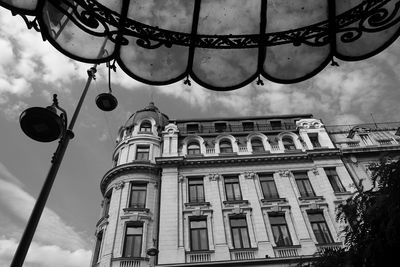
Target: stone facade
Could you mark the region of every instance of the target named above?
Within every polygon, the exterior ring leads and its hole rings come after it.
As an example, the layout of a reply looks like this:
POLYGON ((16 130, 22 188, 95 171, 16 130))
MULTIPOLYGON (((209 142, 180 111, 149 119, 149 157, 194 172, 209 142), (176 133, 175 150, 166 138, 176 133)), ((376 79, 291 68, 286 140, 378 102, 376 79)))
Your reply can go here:
MULTIPOLYGON (((319 250, 329 247, 341 247, 340 226, 335 221, 335 208, 357 190, 357 184, 362 175, 354 163, 376 161, 376 153, 361 154, 342 145, 343 133, 324 126, 322 122, 308 114, 265 117, 228 118, 185 120, 170 120, 151 103, 147 108, 134 113, 120 130, 113 156, 114 167, 105 174, 101 182, 101 189, 104 196, 102 214, 96 226, 96 243, 92 266, 109 267, 186 266, 290 266, 301 260, 306 260, 319 250), (150 252, 159 252, 154 256, 150 252)), ((391 151, 396 154, 399 141, 391 130, 391 151)))

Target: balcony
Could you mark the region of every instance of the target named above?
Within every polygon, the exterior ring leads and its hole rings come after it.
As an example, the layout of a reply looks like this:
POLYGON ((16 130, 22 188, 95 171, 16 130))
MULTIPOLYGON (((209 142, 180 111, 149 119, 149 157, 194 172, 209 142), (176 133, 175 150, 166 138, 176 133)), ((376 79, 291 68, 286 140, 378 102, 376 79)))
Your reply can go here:
POLYGON ((212 253, 213 255, 214 251, 197 251, 195 252, 186 252, 186 262, 189 263, 210 262, 212 259, 212 253))
POLYGON ((249 248, 251 249, 234 249, 230 250, 231 258, 231 260, 250 260, 255 259, 255 248, 253 249, 249 248))
POLYGON ((335 250, 334 251, 339 249, 343 247, 342 243, 340 242, 336 242, 338 243, 322 244, 316 244, 318 252, 322 252, 327 249, 331 250, 335 250))
POLYGON ((143 267, 148 266, 148 263, 149 259, 147 258, 116 258, 112 259, 112 267, 143 267))
POLYGON ((298 251, 300 248, 300 246, 291 246, 289 247, 274 247, 274 249, 275 257, 282 258, 294 257, 298 257, 299 255, 298 251))

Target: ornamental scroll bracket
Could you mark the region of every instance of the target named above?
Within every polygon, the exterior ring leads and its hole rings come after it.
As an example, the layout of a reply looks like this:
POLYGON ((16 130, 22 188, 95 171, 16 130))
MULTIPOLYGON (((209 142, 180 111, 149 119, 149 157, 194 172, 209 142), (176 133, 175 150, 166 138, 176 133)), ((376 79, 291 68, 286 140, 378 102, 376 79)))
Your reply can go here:
POLYGON ((178 176, 178 181, 179 183, 183 183, 185 178, 185 176, 181 175, 178 176))
POLYGON ((245 172, 241 174, 245 177, 243 178, 250 179, 254 179, 258 177, 257 174, 258 173, 252 172, 245 172))
POLYGON ((216 173, 212 173, 206 176, 206 178, 207 178, 211 181, 217 181, 223 178, 220 174, 216 173))
POLYGON ((119 181, 121 182, 117 182, 114 186, 115 189, 118 190, 123 188, 125 184, 125 182, 123 181, 119 181))
POLYGON ((277 173, 282 177, 290 177, 291 173, 289 170, 278 170, 277 173))
POLYGON ((312 171, 314 175, 319 175, 319 171, 318 168, 315 167, 310 170, 312 171))

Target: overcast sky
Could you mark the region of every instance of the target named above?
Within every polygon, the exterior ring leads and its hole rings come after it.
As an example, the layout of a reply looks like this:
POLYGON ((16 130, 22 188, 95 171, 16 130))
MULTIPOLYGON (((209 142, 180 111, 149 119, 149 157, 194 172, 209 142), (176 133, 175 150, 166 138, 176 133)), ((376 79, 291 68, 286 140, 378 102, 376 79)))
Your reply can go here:
MULTIPOLYGON (((136 82, 119 71, 113 77, 113 91, 119 102, 118 109, 107 114, 98 110, 94 102, 96 94, 108 91, 104 64, 98 67, 97 81, 93 82, 75 128, 75 137, 71 142, 64 159, 26 261, 26 267, 68 267, 89 265, 96 223, 99 218, 101 197, 99 183, 104 173, 112 166, 111 159, 117 130, 135 110, 143 108, 152 99, 162 112, 173 118, 288 114, 293 113, 312 113, 317 118, 321 118, 326 125, 371 122, 371 112, 378 122, 400 121, 400 91, 398 87, 400 75, 400 46, 398 41, 381 54, 365 61, 352 63, 339 61, 340 67, 328 67, 314 78, 298 84, 282 85, 265 81, 265 86, 250 85, 235 91, 219 93, 201 88, 193 83, 189 88, 181 82, 169 86, 153 87, 136 82)), ((18 120, 21 111, 28 107, 49 105, 53 92, 58 94, 60 104, 71 116, 87 77, 86 72, 90 65, 73 62, 41 40, 40 34, 32 30, 28 30, 20 17, 12 17, 10 13, 0 7, 0 266, 8 266, 50 165, 50 159, 58 142, 45 144, 32 141, 22 133, 18 120)))

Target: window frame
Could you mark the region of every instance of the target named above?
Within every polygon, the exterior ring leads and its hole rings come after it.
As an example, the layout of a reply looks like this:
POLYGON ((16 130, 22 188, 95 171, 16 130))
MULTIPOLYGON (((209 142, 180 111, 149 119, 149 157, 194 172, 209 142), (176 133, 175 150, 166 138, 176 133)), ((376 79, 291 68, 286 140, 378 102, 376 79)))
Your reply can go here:
POLYGON ((135 160, 142 161, 148 161, 150 158, 150 145, 137 145, 136 150, 135 156, 135 160), (143 149, 143 150, 146 149, 146 151, 139 151, 143 149), (147 155, 146 157, 142 157, 145 155, 147 155), (140 154, 140 159, 139 157, 140 154))
POLYGON ((282 247, 293 246, 293 240, 292 240, 288 224, 286 220, 286 218, 285 213, 284 213, 278 212, 280 213, 268 213, 269 222, 270 222, 271 229, 275 244, 278 247, 282 247), (289 242, 285 242, 285 240, 283 237, 283 243, 280 243, 278 239, 278 242, 276 239, 274 228, 277 228, 280 235, 280 236, 284 236, 282 229, 286 230, 287 235, 289 242), (284 222, 280 223, 272 222, 271 218, 274 218, 272 217, 278 218, 278 217, 282 218, 284 222))
POLYGON ((282 130, 282 121, 280 120, 274 120, 276 121, 271 121, 269 122, 271 126, 271 129, 274 130, 282 130))
POLYGON ((204 179, 199 177, 194 177, 192 178, 188 178, 188 202, 191 203, 204 203, 205 201, 204 183, 204 179), (193 197, 191 192, 192 192, 191 188, 194 187, 195 189, 194 191, 196 192, 194 197, 193 197), (201 196, 199 198, 199 191, 203 192, 200 195, 202 194, 202 199, 201 196))
POLYGON ((218 123, 214 123, 215 132, 226 132, 228 128, 228 124, 225 122, 216 122, 218 123))
POLYGON ((209 251, 209 246, 208 227, 207 216, 196 216, 194 217, 189 217, 189 238, 190 250, 193 251, 209 251), (204 227, 198 227, 196 228, 192 227, 192 222, 204 222, 204 227), (194 244, 195 238, 192 237, 195 233, 197 237, 197 248, 194 248, 194 244), (205 244, 202 244, 202 241, 205 237, 205 244), (201 236, 203 232, 204 234, 203 239, 201 236), (205 245, 204 247, 203 249, 203 245, 205 245))
POLYGON ((277 189, 275 181, 272 173, 270 174, 259 174, 259 178, 262 194, 263 192, 263 198, 266 200, 275 199, 279 199, 279 193, 277 189), (268 193, 265 192, 263 184, 265 184, 265 186, 268 190, 268 193), (272 189, 271 191, 270 184, 272 184, 272 189), (275 189, 275 192, 271 192, 274 191, 275 189))
POLYGON ((248 225, 246 216, 242 216, 230 216, 229 219, 229 223, 231 235, 232 244, 234 249, 247 249, 252 248, 251 243, 251 241, 249 233, 248 225), (233 226, 232 224, 232 220, 242 220, 245 222, 245 226, 233 226), (236 229, 238 229, 237 234, 238 232, 239 241, 238 239, 240 247, 236 247, 235 237, 234 233, 236 229), (243 234, 244 232, 247 236, 246 240, 248 245, 246 248, 245 246, 243 234), (245 231, 242 230, 246 229, 245 230, 245 231))
POLYGON ((340 178, 336 170, 336 167, 327 167, 325 168, 324 169, 325 173, 330 183, 332 188, 335 193, 341 193, 346 192, 346 190, 342 183, 340 178), (333 175, 332 173, 333 171, 333 175))
POLYGON ((141 258, 142 254, 143 241, 143 237, 144 223, 140 221, 135 221, 137 222, 132 222, 126 223, 124 237, 123 241, 125 242, 123 244, 122 257, 131 258, 141 258), (135 240, 131 241, 133 243, 132 245, 133 251, 131 251, 133 255, 127 255, 127 247, 128 237, 131 236, 140 236, 140 246, 138 250, 135 250, 134 246, 135 244, 135 240), (141 234, 129 234, 128 236, 128 228, 141 228, 141 234), (140 253, 135 255, 135 251, 139 252, 140 253))
POLYGON ((219 145, 220 153, 233 153, 233 146, 231 140, 227 139, 222 139, 224 140, 219 141, 219 145), (228 146, 224 146, 225 144, 228 145, 229 143, 229 149, 228 146), (224 150, 229 150, 227 151, 222 151, 224 150))
POLYGON ((187 148, 187 154, 190 155, 201 155, 201 147, 199 142, 197 141, 190 141, 189 143, 188 141, 187 148), (195 145, 199 148, 198 149, 194 149, 190 148, 191 145, 195 145), (195 152, 194 151, 199 153, 193 153, 191 152, 195 152))
POLYGON ((262 138, 253 138, 251 139, 251 143, 252 151, 255 152, 265 152, 265 149, 264 144, 261 139, 262 138), (257 144, 257 146, 254 146, 253 142, 257 144), (255 148, 257 149, 254 149, 255 148))
POLYGON ((250 121, 245 121, 247 122, 242 122, 242 128, 244 132, 250 132, 254 131, 255 127, 255 123, 250 121))
POLYGON ((227 201, 242 201, 243 199, 242 193, 241 192, 240 181, 238 176, 227 176, 225 177, 224 178, 224 182, 225 196, 227 201), (228 191, 231 191, 232 193, 233 199, 229 198, 228 195, 228 191), (236 194, 238 190, 238 197, 236 194), (228 190, 228 188, 230 189, 232 190, 228 190), (234 186, 237 185, 237 187, 234 186))
POLYGON ((300 197, 306 198, 311 197, 316 197, 316 195, 308 175, 307 172, 296 172, 294 173, 293 173, 295 180, 298 191, 299 189, 300 197), (303 189, 304 189, 305 194, 304 196, 300 187, 299 188, 299 183, 300 181, 303 189), (306 184, 308 184, 311 191, 308 191, 306 184))
POLYGON ((142 133, 152 133, 152 123, 149 121, 147 120, 143 120, 145 121, 142 121, 139 127, 139 132, 142 133), (148 126, 146 127, 142 126, 144 125, 148 126))
POLYGON ((307 212, 308 218, 311 228, 311 229, 318 244, 330 244, 334 243, 334 240, 331 232, 326 221, 324 214, 322 210, 318 210, 320 211, 309 211, 307 212), (323 219, 324 220, 317 220, 315 221, 311 220, 310 215, 316 215, 316 214, 320 215, 323 219), (319 235, 316 234, 313 226, 314 224, 316 225, 321 234, 319 235), (322 231, 324 230, 322 228, 326 229, 326 232, 322 231), (321 228, 321 224, 322 225, 324 226, 321 228), (322 240, 318 239, 322 238, 322 240))
POLYGON ((198 123, 192 123, 190 124, 186 124, 186 132, 189 133, 197 133, 199 132, 199 128, 200 128, 198 123))
POLYGON ((147 200, 147 188, 148 186, 146 182, 132 182, 130 185, 130 191, 128 207, 132 209, 144 209, 146 208, 147 200), (134 192, 138 192, 137 203, 133 203, 134 192), (140 192, 141 193, 144 192, 144 196, 144 200, 143 203, 140 203, 140 199, 143 198, 143 196, 140 196, 140 192))
POLYGON ((321 143, 320 145, 319 137, 318 133, 308 133, 308 135, 310 142, 314 149, 315 148, 321 148, 321 143))
POLYGON ((92 266, 96 266, 96 265, 99 261, 101 257, 102 243, 104 235, 104 230, 101 230, 96 236, 96 242, 94 251, 93 255, 92 266))
POLYGON ((291 151, 291 150, 295 150, 297 149, 294 141, 293 137, 289 136, 285 135, 287 136, 283 136, 281 139, 284 150, 291 151), (290 148, 286 148, 287 142, 283 140, 290 140, 289 144, 292 144, 288 147, 290 148))

